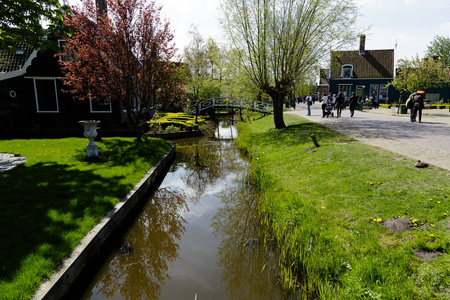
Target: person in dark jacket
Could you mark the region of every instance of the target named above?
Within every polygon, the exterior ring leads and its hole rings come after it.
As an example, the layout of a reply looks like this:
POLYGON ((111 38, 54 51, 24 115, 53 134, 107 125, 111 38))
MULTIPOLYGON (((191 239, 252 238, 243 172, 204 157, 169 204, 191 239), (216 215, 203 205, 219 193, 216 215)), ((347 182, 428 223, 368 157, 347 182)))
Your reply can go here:
POLYGON ((338 95, 337 99, 336 97, 336 102, 337 118, 340 118, 341 116, 342 110, 344 106, 345 102, 345 99, 342 92, 341 91, 338 95))
POLYGON ((424 91, 420 90, 418 90, 412 98, 412 107, 411 122, 416 122, 417 114, 418 114, 419 123, 421 123, 422 114, 422 110, 424 107, 424 102, 423 97, 424 91))
POLYGON ((357 103, 357 96, 356 98, 354 91, 351 95, 350 100, 349 98, 349 103, 350 117, 353 117, 354 115, 354 111, 356 107, 357 103))
POLYGON ((307 116, 311 116, 311 106, 313 103, 313 98, 311 94, 310 92, 306 99, 307 105, 307 116))

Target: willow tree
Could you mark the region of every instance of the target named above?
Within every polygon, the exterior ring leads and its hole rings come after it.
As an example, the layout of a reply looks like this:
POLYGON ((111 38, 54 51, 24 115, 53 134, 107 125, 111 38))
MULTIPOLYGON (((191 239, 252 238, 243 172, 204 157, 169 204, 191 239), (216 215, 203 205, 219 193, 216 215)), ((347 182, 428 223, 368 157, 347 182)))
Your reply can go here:
POLYGON ((357 7, 353 0, 224 0, 222 7, 223 16, 221 21, 234 47, 241 50, 240 58, 249 77, 264 92, 272 97, 274 109, 274 122, 277 129, 285 128, 283 117, 283 105, 285 97, 291 93, 294 85, 308 74, 316 71, 325 58, 329 58, 330 51, 354 41, 356 34, 355 22, 357 15, 357 7))

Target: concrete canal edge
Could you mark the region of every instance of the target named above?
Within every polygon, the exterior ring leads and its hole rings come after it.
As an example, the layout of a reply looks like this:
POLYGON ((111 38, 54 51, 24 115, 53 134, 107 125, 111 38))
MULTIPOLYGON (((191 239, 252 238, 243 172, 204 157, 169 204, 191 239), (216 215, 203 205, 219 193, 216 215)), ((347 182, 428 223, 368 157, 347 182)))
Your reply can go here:
POLYGON ((53 300, 60 299, 66 296, 71 286, 77 278, 89 264, 98 254, 101 248, 111 236, 121 223, 139 202, 147 200, 143 197, 149 189, 150 190, 161 172, 167 168, 175 156, 175 145, 172 146, 168 153, 160 159, 158 163, 149 170, 144 177, 99 223, 84 237, 80 243, 52 276, 49 280, 43 283, 32 299, 37 300, 43 299, 48 300, 53 300))

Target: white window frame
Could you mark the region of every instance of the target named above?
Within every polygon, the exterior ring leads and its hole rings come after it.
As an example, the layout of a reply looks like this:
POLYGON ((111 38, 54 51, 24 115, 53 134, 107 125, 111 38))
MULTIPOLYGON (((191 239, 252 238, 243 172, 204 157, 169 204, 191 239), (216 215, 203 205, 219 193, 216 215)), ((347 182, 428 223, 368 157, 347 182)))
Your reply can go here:
POLYGON ((59 60, 65 62, 74 60, 73 59, 73 57, 68 54, 64 48, 65 47, 61 47, 61 43, 67 41, 64 39, 58 39, 58 46, 63 53, 66 53, 66 56, 63 56, 59 55, 59 60))
POLYGON ((59 102, 57 89, 57 85, 56 80, 58 78, 52 77, 32 77, 34 86, 35 97, 37 113, 59 113, 59 102), (39 109, 39 102, 37 89, 36 84, 36 80, 52 80, 54 84, 54 88, 56 105, 56 110, 52 111, 44 111, 39 109))
POLYGON ((90 103, 90 113, 112 113, 112 108, 111 101, 107 101, 109 102, 104 106, 109 105, 109 110, 101 111, 97 111, 93 109, 93 102, 91 98, 89 99, 90 103))
POLYGON ((346 65, 342 65, 341 74, 341 78, 345 79, 349 79, 353 77, 353 65, 349 64, 344 64, 346 65), (348 77, 344 76, 344 69, 348 69, 349 67, 350 71, 350 76, 348 77))

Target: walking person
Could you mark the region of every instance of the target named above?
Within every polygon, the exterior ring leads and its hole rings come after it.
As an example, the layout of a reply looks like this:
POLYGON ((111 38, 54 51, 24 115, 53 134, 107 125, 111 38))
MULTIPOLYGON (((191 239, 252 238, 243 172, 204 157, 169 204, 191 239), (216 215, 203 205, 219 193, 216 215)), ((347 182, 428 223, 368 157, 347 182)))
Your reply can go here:
POLYGON ((307 109, 307 116, 311 116, 311 106, 313 103, 313 101, 311 93, 308 93, 310 94, 306 97, 307 109))
POLYGON ((412 123, 414 119, 413 116, 413 99, 416 94, 417 94, 417 90, 415 90, 408 98, 406 102, 405 103, 406 108, 410 110, 410 120, 412 123))
POLYGON ((337 100, 336 94, 333 94, 332 98, 331 99, 331 103, 334 111, 336 108, 336 98, 337 100))
POLYGON ((421 90, 418 90, 415 94, 412 99, 412 113, 411 122, 416 122, 417 114, 418 114, 419 123, 421 123, 422 114, 422 110, 424 107, 424 103, 423 98, 422 96, 425 92, 421 90))
POLYGON ((356 98, 354 91, 351 95, 350 100, 349 98, 349 103, 350 117, 353 117, 354 116, 354 112, 357 104, 357 96, 356 98))
POLYGON ((322 111, 323 115, 322 118, 325 118, 326 114, 326 108, 328 104, 329 100, 329 99, 325 92, 321 100, 322 102, 322 111))
POLYGON ((336 99, 336 104, 337 118, 340 118, 341 116, 342 110, 344 106, 345 99, 342 92, 341 91, 338 95, 338 97, 336 99))

